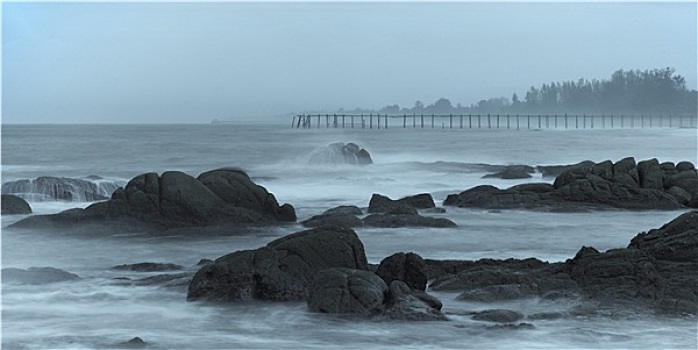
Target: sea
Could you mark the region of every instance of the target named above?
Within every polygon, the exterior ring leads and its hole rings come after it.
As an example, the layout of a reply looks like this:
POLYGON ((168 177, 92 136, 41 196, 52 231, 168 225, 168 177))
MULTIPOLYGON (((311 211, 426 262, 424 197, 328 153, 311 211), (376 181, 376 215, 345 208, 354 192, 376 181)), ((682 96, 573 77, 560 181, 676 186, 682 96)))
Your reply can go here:
MULTIPOLYGON (((2 216, 1 263, 3 268, 53 267, 77 274, 81 279, 45 284, 2 283, 2 349, 112 349, 137 336, 153 349, 697 349, 698 319, 694 316, 665 316, 634 311, 572 312, 584 306, 582 301, 529 299, 489 304, 456 300, 456 293, 428 291, 441 300, 449 322, 384 321, 312 314, 304 302, 265 302, 211 303, 186 301, 186 287, 123 283, 156 274, 113 270, 115 265, 145 262, 174 263, 194 271, 200 259, 213 259, 238 250, 258 248, 275 239, 305 229, 297 223, 227 235, 151 236, 124 228, 92 235, 73 235, 57 229, 17 229, 8 226, 27 215, 2 216), (563 312, 570 316, 548 320, 522 319, 534 327, 497 327, 469 318, 472 312, 501 308, 529 315, 542 312, 563 312)), ((472 164, 514 165, 558 165, 592 161, 657 158, 661 162, 697 161, 697 136, 695 128, 501 130, 393 127, 386 129, 341 128, 296 129, 285 123, 237 123, 174 125, 2 125, 2 183, 47 176, 97 180, 122 184, 141 173, 177 170, 193 175, 221 167, 240 167, 281 202, 294 205, 299 222, 340 204, 367 207, 372 194, 378 193, 395 199, 420 193, 431 193, 439 207, 446 196, 483 183, 504 187, 526 182, 553 182, 539 173, 524 181, 481 178, 487 173, 472 164), (334 142, 355 143, 369 152, 374 162, 365 166, 310 162, 312 155, 334 142)), ((637 233, 660 227, 686 210, 662 211, 605 210, 570 213, 554 213, 519 210, 488 210, 445 207, 445 213, 424 213, 456 222, 457 228, 356 228, 371 264, 397 252, 413 252, 430 259, 535 258, 555 263, 572 257, 583 245, 602 250, 625 247, 637 233)), ((29 202, 35 214, 49 214, 92 204, 85 202, 50 201, 36 197, 29 202)))

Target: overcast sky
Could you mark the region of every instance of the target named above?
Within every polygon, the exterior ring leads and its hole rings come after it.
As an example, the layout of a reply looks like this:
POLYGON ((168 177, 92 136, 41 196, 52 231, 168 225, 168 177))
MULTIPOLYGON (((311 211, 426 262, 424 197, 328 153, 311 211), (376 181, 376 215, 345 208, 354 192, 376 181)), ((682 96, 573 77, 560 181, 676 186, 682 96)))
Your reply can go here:
POLYGON ((143 122, 209 122, 214 119, 251 120, 310 110, 364 107, 376 109, 392 103, 411 108, 417 99, 429 105, 442 96, 466 106, 491 97, 523 95, 530 86, 567 80, 608 78, 616 69, 651 69, 672 66, 685 77, 689 88, 696 89, 697 63, 696 2, 674 3, 502 3, 472 2, 450 3, 258 3, 2 3, 2 123, 80 122, 120 123, 143 122))

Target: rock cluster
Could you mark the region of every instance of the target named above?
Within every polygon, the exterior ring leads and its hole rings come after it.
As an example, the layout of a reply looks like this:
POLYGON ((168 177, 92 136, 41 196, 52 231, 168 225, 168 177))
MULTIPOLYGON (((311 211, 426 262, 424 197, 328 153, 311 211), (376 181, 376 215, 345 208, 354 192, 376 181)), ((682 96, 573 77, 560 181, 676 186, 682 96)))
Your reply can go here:
POLYGON ((16 224, 18 226, 37 225, 49 223, 75 224, 83 222, 132 221, 152 224, 162 227, 191 227, 221 224, 268 224, 278 222, 292 222, 296 220, 295 209, 289 204, 279 205, 275 197, 263 187, 255 184, 244 171, 232 168, 224 168, 203 173, 196 178, 179 171, 167 171, 160 176, 156 173, 145 173, 134 178, 123 188, 116 189, 109 200, 93 204, 84 209, 73 209, 52 215, 30 217, 16 224))
POLYGON ((431 195, 425 193, 394 200, 379 194, 373 194, 367 211, 371 214, 360 220, 357 216, 364 214, 360 208, 353 206, 344 206, 333 208, 300 223, 307 227, 333 226, 350 227, 380 227, 387 228, 410 227, 433 227, 438 228, 455 227, 456 223, 444 218, 425 217, 419 214, 417 209, 434 209, 435 205, 431 195))
POLYGON ((425 263, 415 254, 409 253, 410 259, 391 258, 378 268, 384 275, 379 275, 369 271, 363 245, 354 231, 348 228, 324 227, 299 232, 280 238, 259 249, 238 251, 216 259, 213 263, 202 267, 194 276, 188 288, 187 300, 239 301, 244 300, 272 300, 277 301, 306 300, 311 311, 326 313, 386 317, 390 319, 420 320, 445 319, 439 310, 442 303, 424 292, 426 286, 425 263), (411 284, 418 280, 418 288, 414 289, 399 278, 404 278, 411 284))
POLYGON ((684 207, 698 207, 698 173, 690 162, 670 163, 659 163, 655 158, 637 163, 633 158, 626 158, 614 163, 607 161, 589 166, 580 165, 569 168, 557 176, 553 184, 537 183, 522 184, 505 189, 501 189, 487 185, 478 186, 457 194, 449 195, 442 204, 463 207, 474 207, 490 209, 539 208, 551 210, 577 210, 583 208, 667 209, 676 209, 684 207))
POLYGON ((660 228, 641 233, 631 240, 627 248, 600 252, 591 247, 582 247, 575 257, 564 262, 551 264, 534 259, 519 260, 515 259, 501 260, 484 259, 479 261, 446 261, 426 260, 429 279, 435 279, 429 287, 434 290, 462 292, 457 299, 485 302, 489 302, 537 297, 548 299, 567 298, 581 298, 608 306, 617 305, 634 308, 649 308, 659 313, 698 314, 698 278, 695 273, 698 269, 698 212, 694 211, 682 215, 660 228))

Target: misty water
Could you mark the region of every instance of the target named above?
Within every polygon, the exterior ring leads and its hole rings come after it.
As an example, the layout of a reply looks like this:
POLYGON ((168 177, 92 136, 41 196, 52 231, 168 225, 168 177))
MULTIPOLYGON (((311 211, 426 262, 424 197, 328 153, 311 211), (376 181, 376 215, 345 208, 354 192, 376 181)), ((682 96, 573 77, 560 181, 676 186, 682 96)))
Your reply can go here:
MULTIPOLYGON (((111 270, 114 265, 147 262, 177 263, 192 271, 201 258, 213 259, 233 251, 259 247, 278 237, 302 230, 300 223, 260 229, 245 235, 189 237, 153 237, 124 229, 77 236, 55 229, 35 230, 7 228, 25 215, 2 217, 2 268, 56 267, 79 275, 81 279, 41 285, 2 283, 2 349, 105 349, 138 336, 155 349, 290 348, 448 349, 521 348, 696 348, 696 316, 662 316, 619 310, 581 314, 553 320, 522 320, 536 326, 532 329, 494 329, 465 315, 469 312, 502 307, 530 315, 541 312, 570 311, 580 306, 579 300, 545 300, 533 299, 487 304, 455 300, 455 293, 433 292, 443 303, 448 322, 389 322, 352 319, 309 313, 304 302, 250 302, 219 304, 186 301, 186 289, 124 283, 122 277, 136 279, 154 274, 111 270)), ((696 161, 696 129, 551 130, 347 129, 298 130, 282 124, 170 125, 2 125, 2 182, 46 176, 81 178, 96 174, 107 181, 122 182, 147 171, 181 170, 195 176, 206 170, 233 166, 245 169, 256 182, 273 192, 280 203, 293 203, 300 221, 337 205, 367 206, 372 193, 380 193, 395 198, 425 192, 431 193, 438 205, 449 195, 483 183, 504 187, 524 182, 552 182, 538 174, 527 180, 482 179, 483 173, 470 168, 469 163, 548 165, 621 159, 632 155, 638 160, 656 158, 662 161, 696 161), (334 142, 354 142, 369 151, 375 164, 365 166, 308 164, 312 152, 334 142)), ((514 210, 493 211, 447 207, 445 213, 428 215, 448 218, 458 223, 458 228, 356 229, 365 246, 369 262, 374 263, 395 252, 412 251, 431 259, 534 258, 555 262, 572 257, 583 244, 602 250, 623 247, 639 232, 659 227, 684 211, 636 211, 614 210, 577 213, 549 213, 514 210)), ((46 214, 89 205, 84 202, 29 201, 36 214, 46 214)))

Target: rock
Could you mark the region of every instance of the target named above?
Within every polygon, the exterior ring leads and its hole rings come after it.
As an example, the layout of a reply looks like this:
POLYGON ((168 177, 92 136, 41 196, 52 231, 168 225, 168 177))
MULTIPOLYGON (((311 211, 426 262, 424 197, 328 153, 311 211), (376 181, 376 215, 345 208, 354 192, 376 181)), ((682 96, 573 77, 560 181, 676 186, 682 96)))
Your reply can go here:
POLYGON ((333 143, 322 149, 315 151, 311 156, 309 162, 311 164, 318 164, 337 165, 341 164, 358 165, 364 165, 373 163, 369 152, 353 143, 343 144, 345 143, 333 143))
POLYGON ((372 272, 342 268, 334 268, 319 272, 310 285, 307 303, 310 311, 315 312, 335 314, 354 314, 364 316, 376 315, 383 312, 384 308, 385 296, 388 290, 387 285, 376 275, 372 272))
POLYGON ((337 268, 320 271, 311 284, 307 302, 309 311, 334 314, 351 314, 361 316, 380 316, 394 320, 446 320, 445 316, 440 311, 440 301, 422 292, 415 294, 403 281, 393 281, 388 289, 383 280, 373 273, 366 271, 337 268), (438 305, 439 309, 432 307, 432 305, 438 305))
POLYGON ((556 177, 563 173, 563 172, 579 168, 592 167, 595 163, 587 160, 576 164, 566 165, 549 165, 547 166, 539 165, 535 168, 541 172, 543 177, 556 177))
POLYGON ((213 264, 214 262, 213 260, 204 258, 202 260, 201 258, 197 264, 197 266, 213 264))
POLYGON ((267 225, 280 222, 294 222, 296 218, 294 208, 287 204, 280 206, 273 195, 260 186, 253 183, 244 171, 231 168, 225 168, 203 173, 196 179, 182 172, 172 171, 164 172, 161 177, 154 173, 142 174, 129 181, 125 188, 116 190, 110 200, 93 204, 84 209, 73 209, 52 215, 41 215, 30 217, 15 224, 19 227, 28 227, 59 224, 68 225, 114 222, 122 226, 125 222, 161 228, 199 227, 217 225, 267 225))
POLYGON ((327 210, 320 215, 316 215, 300 223, 304 226, 309 227, 336 226, 351 228, 363 226, 363 222, 355 215, 363 215, 361 209, 355 206, 342 206, 333 208, 327 210))
POLYGON ((388 294, 386 298, 386 307, 384 313, 389 319, 396 320, 421 321, 442 321, 447 320, 441 311, 441 302, 436 298, 421 291, 414 292, 409 286, 402 281, 394 280, 390 285, 388 294))
POLYGON ((325 227, 298 232, 278 239, 259 249, 238 251, 216 259, 213 264, 204 266, 196 273, 189 286, 187 300, 206 299, 210 300, 231 301, 256 299, 265 300, 302 300, 307 297, 308 287, 319 271, 334 268, 345 268, 361 270, 367 270, 368 266, 363 245, 354 231, 346 228, 332 227, 325 227))
POLYGON ((128 341, 120 343, 119 344, 119 348, 137 349, 145 348, 149 345, 139 337, 134 337, 128 341))
POLYGON ((435 204, 431 195, 427 193, 423 193, 417 195, 405 197, 398 200, 393 200, 388 197, 377 194, 373 194, 369 203, 368 213, 381 213, 389 211, 393 209, 405 206, 420 209, 434 208, 435 204))
POLYGON ((395 280, 403 281, 408 286, 414 290, 422 291, 426 290, 427 277, 426 270, 426 264, 420 256, 412 252, 406 253, 400 252, 392 255, 382 260, 377 269, 376 274, 385 281, 386 285, 390 285, 395 280))
POLYGON ((687 206, 690 205, 692 195, 682 188, 677 186, 674 186, 669 189, 666 192, 671 195, 680 203, 687 206))
POLYGON ((481 302, 490 302, 515 300, 540 296, 533 284, 529 285, 511 284, 505 284, 503 285, 494 285, 486 286, 469 290, 462 293, 455 298, 458 300, 463 300, 481 302))
POLYGON ((332 208, 331 208, 322 213, 328 215, 333 214, 340 214, 359 215, 363 215, 362 211, 359 207, 355 206, 340 206, 332 208))
POLYGON ((693 211, 684 214, 659 228, 638 234, 633 238, 628 246, 629 249, 639 249, 647 252, 656 259, 680 262, 694 262, 698 261, 698 211, 693 211))
POLYGON ((510 323, 515 322, 523 318, 523 316, 521 313, 510 310, 500 309, 491 309, 478 312, 472 317, 473 320, 482 321, 502 323, 510 323))
POLYGON ((31 267, 27 270, 15 268, 2 268, 2 280, 3 284, 7 283, 11 284, 34 285, 40 285, 81 279, 78 275, 67 271, 51 267, 31 267))
POLYGON ((514 165, 510 166, 506 166, 504 170, 499 172, 494 173, 483 176, 483 178, 489 178, 512 179, 519 179, 532 178, 531 174, 535 172, 535 170, 533 167, 520 165, 514 165))
POLYGON ((664 190, 663 181, 663 175, 662 170, 657 159, 649 159, 651 160, 642 161, 638 163, 637 168, 639 176, 640 181, 639 181, 641 188, 664 190))
POLYGON ((115 190, 125 183, 121 180, 106 180, 99 177, 92 176, 85 178, 63 178, 47 176, 44 176, 33 179, 24 179, 7 182, 2 185, 2 194, 12 194, 35 201, 61 201, 88 202, 108 199, 115 190))
POLYGON ((126 264, 118 265, 111 268, 114 270, 123 270, 139 272, 155 272, 170 271, 181 270, 184 268, 180 265, 168 263, 162 263, 144 262, 142 263, 130 264, 126 264))
POLYGON ((448 219, 442 218, 425 217, 418 214, 409 214, 393 213, 389 212, 384 214, 372 214, 363 219, 363 225, 370 227, 395 228, 402 227, 426 227, 441 228, 458 227, 455 223, 448 219))
POLYGON ((1 215, 18 215, 31 214, 32 212, 30 205, 23 199, 19 197, 13 195, 9 195, 3 194, 0 199, 1 207, 1 215))
POLYGON ((677 209, 685 206, 698 207, 698 174, 687 172, 670 175, 663 173, 657 159, 640 162, 636 167, 634 158, 626 158, 614 164, 610 160, 598 164, 573 167, 561 173, 555 180, 552 186, 548 184, 524 184, 502 189, 487 185, 477 186, 457 194, 448 195, 443 204, 448 205, 489 209, 539 209, 553 211, 561 211, 609 208, 640 209, 677 209), (666 190, 677 185, 691 196, 687 196, 675 188, 671 193, 666 190))
POLYGON ((516 323, 497 324, 486 327, 489 329, 500 330, 531 330, 536 328, 533 324, 524 322, 516 324, 516 323))
POLYGON ((683 161, 676 164, 676 169, 678 172, 691 171, 695 171, 696 169, 693 163, 687 161, 683 161))

